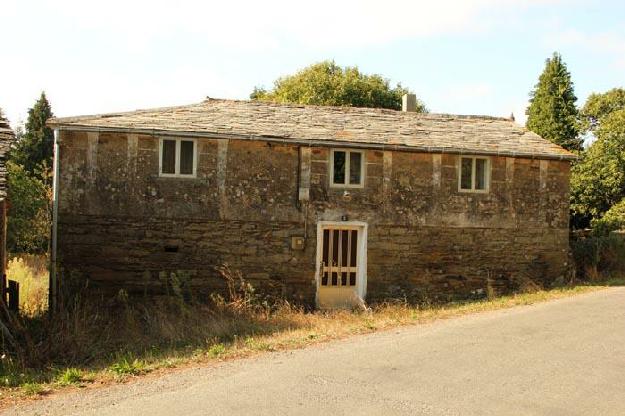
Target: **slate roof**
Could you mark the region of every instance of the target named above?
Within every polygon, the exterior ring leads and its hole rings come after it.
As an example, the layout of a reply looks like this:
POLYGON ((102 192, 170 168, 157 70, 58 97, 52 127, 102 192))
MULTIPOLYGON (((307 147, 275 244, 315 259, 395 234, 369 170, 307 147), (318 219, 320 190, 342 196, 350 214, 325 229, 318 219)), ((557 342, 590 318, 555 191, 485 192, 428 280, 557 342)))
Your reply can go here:
POLYGON ((101 131, 128 131, 159 135, 175 135, 273 141, 284 141, 314 146, 335 146, 446 153, 517 156, 547 159, 576 159, 575 155, 516 124, 510 119, 485 116, 470 116, 439 114, 421 114, 382 109, 281 104, 253 101, 209 99, 197 104, 110 114, 50 119, 48 125, 55 128, 74 130, 101 131))
POLYGON ((15 137, 13 132, 7 120, 3 118, 0 113, 0 201, 5 199, 7 196, 7 180, 6 159, 12 143, 15 137))

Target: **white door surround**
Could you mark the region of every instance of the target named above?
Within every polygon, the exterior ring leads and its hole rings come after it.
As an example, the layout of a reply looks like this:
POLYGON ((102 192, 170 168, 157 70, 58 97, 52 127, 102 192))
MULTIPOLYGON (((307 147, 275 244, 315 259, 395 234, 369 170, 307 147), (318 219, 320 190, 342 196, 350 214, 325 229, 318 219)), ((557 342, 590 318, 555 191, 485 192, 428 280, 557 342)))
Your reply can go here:
POLYGON ((366 296, 367 276, 367 223, 358 221, 318 221, 317 226, 316 285, 316 304, 318 308, 329 309, 351 307, 361 303, 366 296), (324 248, 324 241, 329 246, 324 248))

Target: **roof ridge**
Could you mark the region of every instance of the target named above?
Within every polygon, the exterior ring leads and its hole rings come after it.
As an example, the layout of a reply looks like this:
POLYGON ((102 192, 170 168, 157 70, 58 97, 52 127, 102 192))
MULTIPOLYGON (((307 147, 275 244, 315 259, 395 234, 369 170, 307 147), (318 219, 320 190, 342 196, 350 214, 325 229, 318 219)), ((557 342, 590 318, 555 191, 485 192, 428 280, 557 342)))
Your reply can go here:
POLYGON ((436 113, 405 112, 405 111, 379 107, 367 107, 343 105, 339 106, 295 103, 283 103, 275 101, 252 100, 246 99, 235 99, 206 97, 201 103, 209 103, 212 101, 242 103, 263 104, 294 108, 317 108, 342 110, 358 112, 361 111, 378 111, 382 113, 397 114, 404 114, 408 116, 412 116, 436 118, 438 117, 443 118, 448 117, 472 119, 481 119, 507 121, 513 121, 508 117, 504 117, 487 115, 471 114, 436 113))
POLYGON ((180 105, 138 109, 118 112, 90 114, 66 117, 53 117, 48 121, 53 122, 62 120, 64 122, 75 122, 88 119, 98 119, 118 117, 149 112, 160 112, 197 107, 215 102, 236 103, 273 106, 288 108, 314 108, 335 111, 341 111, 355 113, 371 112, 372 111, 384 114, 403 115, 406 117, 415 117, 429 119, 442 119, 447 118, 504 121, 513 121, 509 118, 496 116, 473 114, 430 113, 406 112, 399 110, 377 107, 337 106, 308 104, 288 103, 283 103, 272 101, 267 101, 243 99, 235 99, 206 97, 206 99, 195 103, 180 105))

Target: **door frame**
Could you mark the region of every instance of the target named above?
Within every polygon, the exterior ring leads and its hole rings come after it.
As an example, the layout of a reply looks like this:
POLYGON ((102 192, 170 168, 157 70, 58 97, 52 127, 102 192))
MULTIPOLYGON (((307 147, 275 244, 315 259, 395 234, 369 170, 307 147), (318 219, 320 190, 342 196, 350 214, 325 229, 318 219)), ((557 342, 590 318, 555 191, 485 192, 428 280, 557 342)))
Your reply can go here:
POLYGON ((319 308, 319 294, 321 283, 321 267, 323 251, 323 231, 326 229, 335 229, 339 228, 356 229, 358 233, 357 262, 358 272, 356 278, 356 293, 363 301, 366 295, 367 283, 367 243, 368 223, 360 221, 318 221, 317 226, 316 265, 315 279, 316 285, 315 303, 319 308))

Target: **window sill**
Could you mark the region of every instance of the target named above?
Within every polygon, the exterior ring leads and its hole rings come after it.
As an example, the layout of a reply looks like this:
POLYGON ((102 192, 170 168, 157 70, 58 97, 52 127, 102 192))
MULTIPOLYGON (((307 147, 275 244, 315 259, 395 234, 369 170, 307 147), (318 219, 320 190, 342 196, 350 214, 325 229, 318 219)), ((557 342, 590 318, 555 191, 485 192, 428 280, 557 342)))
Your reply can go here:
POLYGON ((487 189, 488 190, 473 190, 463 189, 459 189, 458 192, 462 194, 488 194, 491 192, 487 189))
POLYGON ((364 189, 364 184, 362 185, 352 185, 334 184, 330 184, 330 189, 342 190, 347 189, 353 190, 358 189, 364 189))
POLYGON ((186 175, 166 174, 161 174, 157 175, 152 176, 160 179, 197 179, 199 178, 195 175, 186 175))

